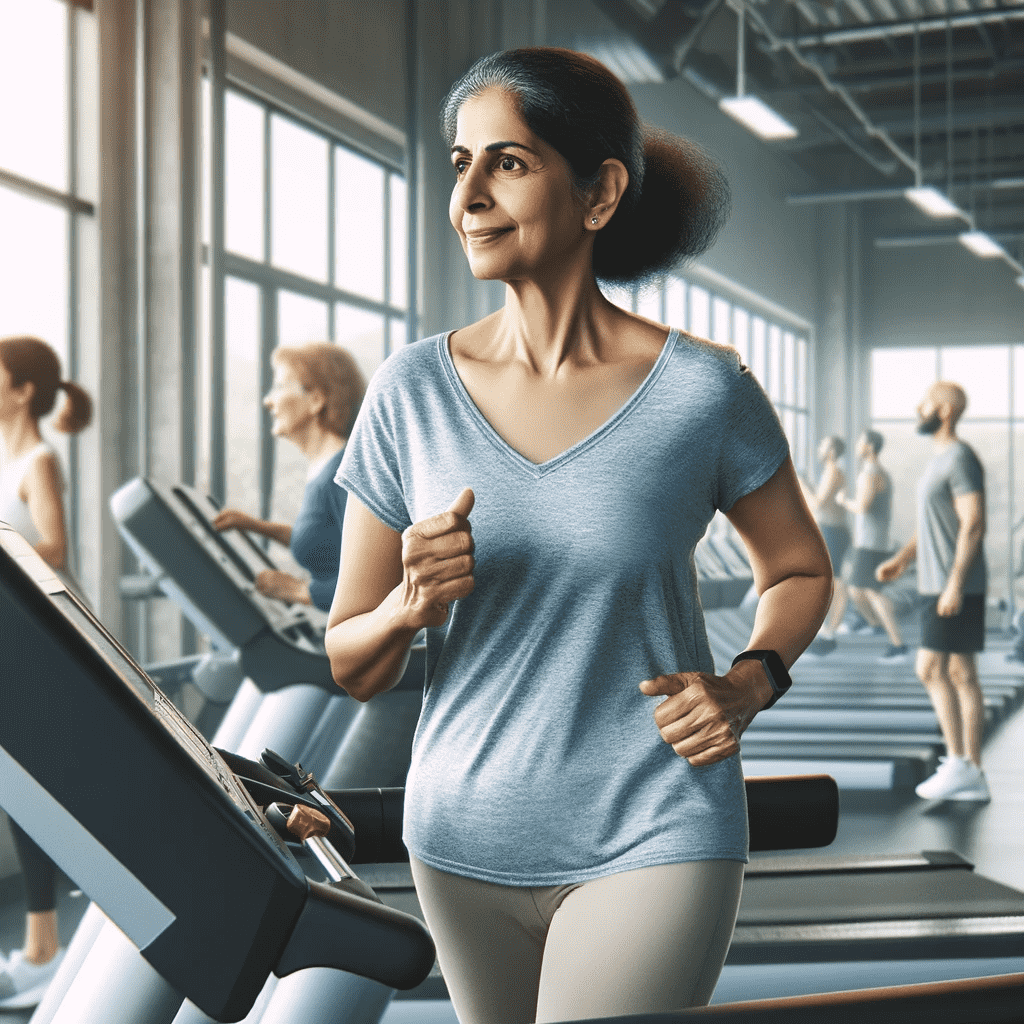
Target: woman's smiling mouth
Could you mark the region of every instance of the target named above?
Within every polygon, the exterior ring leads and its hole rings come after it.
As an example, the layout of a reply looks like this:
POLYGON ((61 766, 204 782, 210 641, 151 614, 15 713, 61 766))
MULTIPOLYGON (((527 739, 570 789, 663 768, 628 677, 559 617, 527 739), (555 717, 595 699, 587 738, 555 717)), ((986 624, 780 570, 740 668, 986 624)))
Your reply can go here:
POLYGON ((510 227, 500 228, 479 229, 465 232, 466 240, 468 244, 478 245, 487 243, 505 235, 514 229, 510 227))

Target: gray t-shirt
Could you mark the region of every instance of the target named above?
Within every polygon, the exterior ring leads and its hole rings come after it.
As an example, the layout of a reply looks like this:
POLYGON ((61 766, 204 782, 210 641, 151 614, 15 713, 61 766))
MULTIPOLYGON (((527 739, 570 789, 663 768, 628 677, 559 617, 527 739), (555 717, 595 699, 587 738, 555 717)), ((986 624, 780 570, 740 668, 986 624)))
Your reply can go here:
MULTIPOLYGON (((917 501, 918 590, 923 595, 940 595, 944 589, 953 564, 960 521, 954 506, 954 498, 976 492, 984 492, 984 470, 975 453, 967 444, 958 440, 938 452, 928 464, 918 484, 917 501)), ((968 594, 985 594, 987 582, 986 566, 983 550, 979 551, 965 577, 963 593, 968 594)))
POLYGON ((866 475, 874 482, 881 476, 881 484, 866 512, 854 514, 853 544, 855 548, 883 552, 888 551, 892 503, 892 490, 890 477, 880 466, 868 464, 862 471, 862 475, 866 475))
POLYGON ((505 443, 474 405, 452 362, 445 334, 397 350, 374 374, 336 479, 381 521, 397 531, 447 508, 466 485, 474 489, 475 590, 454 604, 446 626, 428 630, 425 693, 406 786, 404 839, 412 854, 439 870, 505 885, 565 884, 656 864, 708 859, 746 860, 748 842, 742 769, 738 756, 696 769, 662 740, 652 717, 657 702, 637 689, 642 680, 682 670, 714 671, 698 591, 693 549, 713 516, 770 479, 789 453, 786 440, 769 400, 733 350, 672 332, 644 384, 601 428, 553 459, 535 465, 505 443))

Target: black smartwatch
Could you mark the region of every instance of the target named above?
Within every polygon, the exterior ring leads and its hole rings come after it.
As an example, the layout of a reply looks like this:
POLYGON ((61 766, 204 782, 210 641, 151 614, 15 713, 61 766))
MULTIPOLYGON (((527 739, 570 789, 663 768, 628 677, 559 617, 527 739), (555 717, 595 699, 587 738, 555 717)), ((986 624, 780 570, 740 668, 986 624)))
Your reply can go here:
POLYGON ((790 675, 778 653, 773 650, 749 650, 740 653, 733 659, 732 666, 743 660, 760 660, 774 694, 762 710, 772 707, 791 687, 792 681, 790 675))

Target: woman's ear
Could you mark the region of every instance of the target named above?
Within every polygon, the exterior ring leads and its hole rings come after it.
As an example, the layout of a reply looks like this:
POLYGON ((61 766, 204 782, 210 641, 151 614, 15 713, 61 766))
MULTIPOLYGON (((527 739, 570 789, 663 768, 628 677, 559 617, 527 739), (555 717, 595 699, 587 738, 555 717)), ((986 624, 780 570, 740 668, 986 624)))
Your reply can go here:
POLYGON ((31 403, 34 398, 36 391, 35 383, 31 380, 27 380, 17 387, 12 389, 15 393, 19 401, 23 403, 26 407, 31 405, 31 403))
POLYGON ((598 171, 599 179, 591 191, 591 200, 586 209, 585 229, 597 231, 606 226, 614 214, 629 184, 629 173, 622 161, 610 158, 603 162, 598 171))
POLYGON ((314 407, 315 414, 319 416, 327 404, 327 397, 325 392, 321 387, 313 385, 308 391, 309 398, 314 407))

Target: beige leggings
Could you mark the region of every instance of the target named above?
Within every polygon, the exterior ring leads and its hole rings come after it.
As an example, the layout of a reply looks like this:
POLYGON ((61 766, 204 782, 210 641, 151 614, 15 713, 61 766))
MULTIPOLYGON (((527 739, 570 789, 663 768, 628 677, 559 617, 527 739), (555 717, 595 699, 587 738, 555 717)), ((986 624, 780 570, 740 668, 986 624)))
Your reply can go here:
POLYGON ((582 883, 541 887, 516 887, 483 882, 442 872, 411 858, 412 873, 421 907, 437 948, 438 958, 460 1024, 524 1024, 673 1011, 706 1004, 712 996, 731 941, 742 885, 743 863, 725 860, 679 863, 627 871, 582 883))

